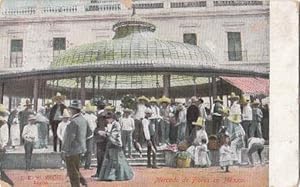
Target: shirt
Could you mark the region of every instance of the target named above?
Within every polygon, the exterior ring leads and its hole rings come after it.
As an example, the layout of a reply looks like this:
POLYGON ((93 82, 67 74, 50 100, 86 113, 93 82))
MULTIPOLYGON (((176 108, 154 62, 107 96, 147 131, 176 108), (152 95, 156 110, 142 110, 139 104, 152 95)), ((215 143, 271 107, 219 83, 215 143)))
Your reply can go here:
POLYGON ((6 146, 7 146, 7 145, 9 138, 9 129, 7 123, 3 124, 0 128, 0 148, 2 148, 6 146))
POLYGON ((150 133, 149 129, 150 121, 146 118, 145 117, 142 121, 144 135, 146 140, 150 140, 150 133))
POLYGON ((61 112, 60 105, 58 105, 56 109, 56 111, 54 116, 54 120, 59 121, 61 120, 61 112))
POLYGON ((252 115, 252 109, 249 103, 247 105, 243 106, 243 111, 242 118, 243 116, 243 121, 252 121, 252 117, 253 113, 252 115))
POLYGON ((137 104, 137 109, 135 115, 135 117, 134 118, 138 120, 140 120, 145 117, 145 112, 146 106, 143 104, 139 104, 141 103, 137 104))
POLYGON ((186 110, 184 107, 180 112, 179 110, 178 118, 178 122, 181 123, 186 123, 186 110))
POLYGON ((89 114, 90 113, 86 113, 82 116, 87 120, 88 124, 88 125, 92 132, 94 132, 94 131, 97 126, 96 122, 97 120, 96 114, 95 116, 93 113, 89 114))
POLYGON ((132 131, 136 128, 135 127, 134 121, 132 117, 128 117, 126 118, 124 117, 120 119, 121 129, 127 131, 132 131))
POLYGON ((239 103, 238 105, 238 101, 234 101, 231 107, 230 108, 230 115, 238 114, 241 115, 241 108, 239 103))
POLYGON ((38 130, 36 125, 34 124, 28 124, 24 127, 23 131, 22 136, 24 139, 25 140, 31 142, 35 142, 37 140, 38 136, 38 130))
POLYGON ((151 107, 150 107, 152 111, 152 117, 153 119, 160 118, 160 110, 158 106, 151 105, 151 107))
POLYGON ((58 138, 62 141, 63 141, 65 131, 68 124, 70 124, 70 121, 65 122, 63 121, 58 124, 57 133, 58 138))
POLYGON ((199 107, 199 109, 200 115, 198 115, 204 119, 207 119, 207 116, 204 104, 200 104, 199 107))

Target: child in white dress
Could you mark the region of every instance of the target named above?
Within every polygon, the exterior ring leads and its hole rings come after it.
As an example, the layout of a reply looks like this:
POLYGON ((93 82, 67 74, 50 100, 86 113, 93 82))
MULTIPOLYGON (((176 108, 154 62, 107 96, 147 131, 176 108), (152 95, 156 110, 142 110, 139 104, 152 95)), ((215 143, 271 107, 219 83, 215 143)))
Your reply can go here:
POLYGON ((225 139, 225 142, 221 147, 219 151, 220 151, 220 163, 221 169, 224 169, 225 167, 225 172, 229 172, 229 166, 233 164, 233 155, 234 153, 229 144, 230 140, 228 134, 225 139))
POLYGON ((209 158, 208 152, 207 143, 206 139, 202 139, 201 142, 201 144, 195 148, 195 165, 196 167, 200 167, 204 168, 205 167, 209 167, 211 164, 211 162, 209 158))

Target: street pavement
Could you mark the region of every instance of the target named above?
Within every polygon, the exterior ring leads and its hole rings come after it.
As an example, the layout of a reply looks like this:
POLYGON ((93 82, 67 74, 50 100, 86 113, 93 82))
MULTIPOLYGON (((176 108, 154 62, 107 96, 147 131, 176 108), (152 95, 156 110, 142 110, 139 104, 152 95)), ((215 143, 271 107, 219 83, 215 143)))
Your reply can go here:
MULTIPOLYGON (((230 186, 245 187, 263 187, 268 186, 268 165, 262 166, 258 165, 250 168, 248 167, 240 167, 234 166, 230 168, 230 172, 226 173, 218 167, 202 168, 171 168, 165 167, 158 169, 151 169, 143 167, 134 167, 135 176, 131 181, 111 182, 95 181, 90 176, 94 174, 96 169, 90 170, 86 170, 82 169, 81 172, 88 182, 88 187, 94 187, 98 186, 105 187, 152 187, 156 186, 173 187, 201 187, 226 187, 230 186)), ((16 187, 70 187, 69 180, 66 174, 66 170, 52 169, 38 169, 33 171, 15 170, 6 170, 7 175, 14 181, 16 187)), ((4 186, 0 181, 0 187, 4 186)))

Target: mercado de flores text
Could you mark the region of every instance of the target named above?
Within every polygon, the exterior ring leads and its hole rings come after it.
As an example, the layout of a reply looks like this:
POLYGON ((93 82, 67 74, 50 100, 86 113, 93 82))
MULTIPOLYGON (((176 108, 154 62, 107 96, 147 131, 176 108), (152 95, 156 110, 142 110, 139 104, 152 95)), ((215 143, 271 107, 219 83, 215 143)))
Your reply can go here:
MULTIPOLYGON (((22 111, 30 104, 34 113, 38 113, 40 108, 44 108, 47 113, 56 102, 52 98, 58 95, 65 96, 63 103, 67 106, 71 105, 73 100, 79 100, 84 111, 84 106, 103 104, 116 114, 122 116, 125 108, 130 108, 133 119, 137 112, 141 99, 146 106, 155 103, 159 110, 163 103, 167 103, 170 109, 168 136, 168 142, 163 141, 159 130, 157 165, 176 167, 173 153, 178 151, 180 131, 176 125, 178 106, 182 105, 187 110, 191 105, 202 106, 205 112, 204 126, 208 136, 208 141, 214 142, 219 131, 214 122, 214 106, 220 102, 223 108, 220 117, 224 114, 225 108, 231 109, 235 97, 240 109, 239 115, 242 123, 244 106, 258 106, 263 114, 260 122, 261 128, 252 137, 265 138, 266 143, 262 158, 267 162, 268 158, 269 121, 268 117, 269 87, 269 6, 268 1, 177 1, 133 1, 134 8, 129 8, 121 1, 111 1, 81 1, 70 3, 70 1, 52 1, 53 4, 31 2, 22 4, 3 1, 1 6, 0 25, 0 102, 9 113, 22 111)), ((32 164, 34 168, 60 168, 60 154, 49 154, 52 150, 51 127, 48 127, 48 151, 37 151, 35 159, 40 161, 32 164), (48 161, 41 161, 43 156, 48 161)), ((22 151, 8 149, 8 154, 14 156, 5 161, 8 168, 24 168, 22 151)), ((147 164, 147 159, 143 154, 141 159, 134 154, 138 151, 132 148, 132 157, 128 157, 129 164, 133 166, 143 166, 147 164)), ((218 149, 211 144, 209 146, 212 165, 219 165, 218 149)), ((248 163, 247 149, 245 146, 241 151, 240 166, 248 163)), ((141 145, 144 152, 146 148, 141 140, 141 145)), ((93 161, 92 166, 97 165, 93 161)))

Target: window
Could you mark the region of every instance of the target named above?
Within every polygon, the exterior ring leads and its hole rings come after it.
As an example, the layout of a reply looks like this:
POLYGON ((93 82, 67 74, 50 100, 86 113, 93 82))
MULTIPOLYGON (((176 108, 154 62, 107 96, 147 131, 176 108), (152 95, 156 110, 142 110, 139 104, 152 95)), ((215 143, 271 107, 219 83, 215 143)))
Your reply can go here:
POLYGON ((11 39, 11 44, 10 61, 10 67, 22 67, 23 65, 23 40, 19 39, 13 39, 12 41, 11 39))
POLYGON ((196 2, 171 2, 171 8, 181 8, 196 7, 206 7, 206 1, 198 1, 196 2))
POLYGON ((186 43, 193 45, 197 45, 197 38, 195 33, 186 33, 188 34, 184 34, 183 37, 183 42, 186 43))
POLYGON ((227 33, 228 41, 228 57, 229 61, 242 61, 242 51, 241 40, 241 36, 240 32, 229 32, 227 33))
POLYGON ((66 50, 66 39, 64 38, 53 38, 53 60, 56 60, 54 59, 62 53, 62 52, 66 50))

